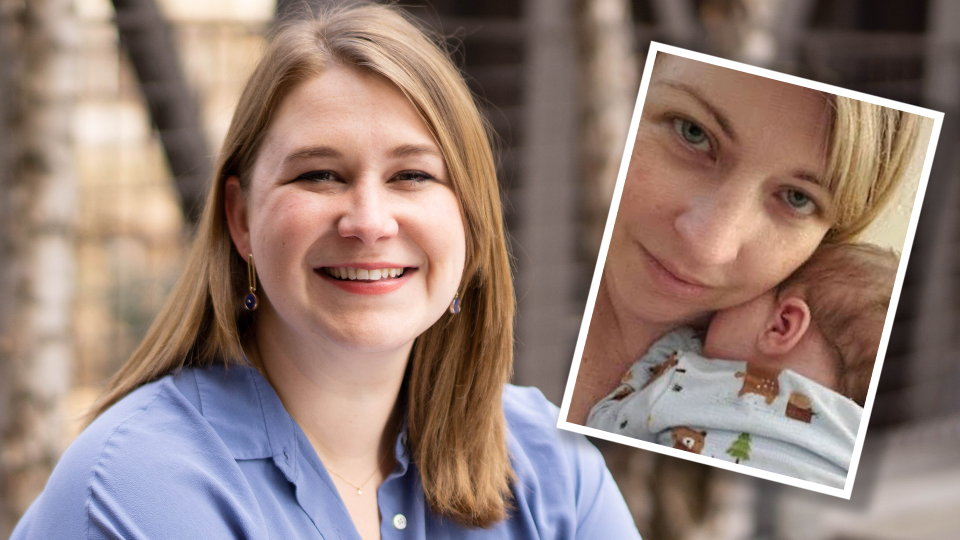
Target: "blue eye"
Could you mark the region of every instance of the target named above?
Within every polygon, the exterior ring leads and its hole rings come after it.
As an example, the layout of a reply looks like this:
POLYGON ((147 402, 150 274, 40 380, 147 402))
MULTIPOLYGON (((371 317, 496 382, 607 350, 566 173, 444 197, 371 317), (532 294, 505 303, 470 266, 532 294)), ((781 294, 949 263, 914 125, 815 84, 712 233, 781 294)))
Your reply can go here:
POLYGON ((681 118, 676 118, 672 121, 674 129, 678 135, 685 142, 696 149, 707 152, 711 151, 713 147, 711 140, 706 130, 697 124, 688 120, 681 118))
POLYGON ((818 208, 816 202, 808 195, 802 191, 796 189, 788 188, 781 191, 779 195, 783 201, 792 211, 805 216, 814 214, 818 208))

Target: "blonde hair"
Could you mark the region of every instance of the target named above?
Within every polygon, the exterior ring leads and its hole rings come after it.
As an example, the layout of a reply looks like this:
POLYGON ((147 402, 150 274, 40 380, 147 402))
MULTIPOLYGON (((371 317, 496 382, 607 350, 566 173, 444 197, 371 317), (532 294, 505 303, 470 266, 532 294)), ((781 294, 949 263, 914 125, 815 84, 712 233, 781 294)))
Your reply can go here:
POLYGON ((245 191, 262 140, 276 108, 293 88, 333 65, 344 65, 382 76, 397 86, 412 103, 438 143, 463 213, 467 243, 466 261, 460 288, 462 310, 457 316, 445 315, 414 341, 406 384, 409 444, 418 467, 426 499, 435 512, 467 526, 488 526, 506 517, 513 473, 510 463, 501 395, 512 369, 514 296, 489 131, 465 82, 441 45, 431 40, 395 8, 369 5, 329 10, 312 19, 286 24, 277 31, 245 88, 228 131, 192 249, 183 274, 138 349, 115 376, 91 415, 96 416, 138 387, 184 367, 243 362, 244 348, 254 352, 253 315, 240 309, 245 288, 246 262, 232 246, 224 211, 224 180, 236 174, 245 191))
POLYGON ((865 243, 841 243, 837 244, 822 244, 809 259, 777 288, 777 296, 796 295, 802 298, 810 308, 812 325, 836 356, 838 386, 837 391, 863 406, 865 402, 899 265, 899 257, 894 251, 865 243))
POLYGON ((842 242, 856 238, 876 217, 893 195, 905 176, 918 138, 922 118, 916 115, 851 98, 828 95, 833 105, 833 122, 829 145, 826 187, 833 195, 831 218, 832 226, 824 240, 830 243, 842 242))

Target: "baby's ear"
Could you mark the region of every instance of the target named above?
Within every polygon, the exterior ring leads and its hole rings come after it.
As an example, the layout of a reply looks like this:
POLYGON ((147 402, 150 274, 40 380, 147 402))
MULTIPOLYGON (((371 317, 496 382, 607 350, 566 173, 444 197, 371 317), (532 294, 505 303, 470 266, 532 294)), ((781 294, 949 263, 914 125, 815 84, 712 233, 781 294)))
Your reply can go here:
POLYGON ((809 307, 803 299, 796 297, 786 297, 778 300, 758 340, 758 347, 761 353, 768 356, 778 356, 788 353, 797 345, 806 333, 810 325, 811 317, 809 307))

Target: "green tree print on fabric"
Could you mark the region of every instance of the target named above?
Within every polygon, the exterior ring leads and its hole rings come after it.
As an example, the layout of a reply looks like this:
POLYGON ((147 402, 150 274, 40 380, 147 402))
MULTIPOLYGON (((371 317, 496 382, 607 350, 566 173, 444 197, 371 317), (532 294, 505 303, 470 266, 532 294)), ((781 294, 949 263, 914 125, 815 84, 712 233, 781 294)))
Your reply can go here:
POLYGON ((725 452, 735 458, 737 464, 743 460, 745 461, 750 459, 751 446, 751 435, 748 433, 740 433, 736 441, 735 440, 725 452))

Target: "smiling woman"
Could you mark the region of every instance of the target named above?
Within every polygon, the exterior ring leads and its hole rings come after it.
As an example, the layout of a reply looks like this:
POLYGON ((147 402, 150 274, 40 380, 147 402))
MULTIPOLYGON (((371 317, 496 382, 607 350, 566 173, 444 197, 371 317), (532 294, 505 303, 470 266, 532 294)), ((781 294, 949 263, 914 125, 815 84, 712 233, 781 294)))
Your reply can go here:
MULTIPOLYGON (((408 353, 404 347, 436 322, 457 293, 464 270, 466 246, 460 209, 440 148, 410 102, 395 85, 381 76, 345 66, 332 66, 294 88, 275 113, 245 187, 236 175, 226 179, 226 215, 237 252, 253 254, 266 299, 257 319, 259 353, 269 355, 297 347, 316 352, 298 371, 328 370, 339 361, 344 346, 353 354, 361 345, 371 353, 400 350, 404 360, 408 353), (285 320, 298 321, 292 327, 285 320)), ((400 379, 406 362, 398 362, 396 374, 400 379)), ((283 352, 279 358, 296 358, 296 354, 283 352)))
POLYGON ((94 420, 63 456, 44 491, 19 524, 12 538, 379 538, 403 533, 418 538, 639 538, 627 508, 595 448, 581 438, 555 430, 557 410, 536 391, 505 385, 511 372, 514 300, 493 158, 483 121, 462 78, 441 49, 391 7, 365 6, 337 10, 279 29, 248 83, 229 129, 186 271, 140 347, 113 380, 93 414, 94 420))

